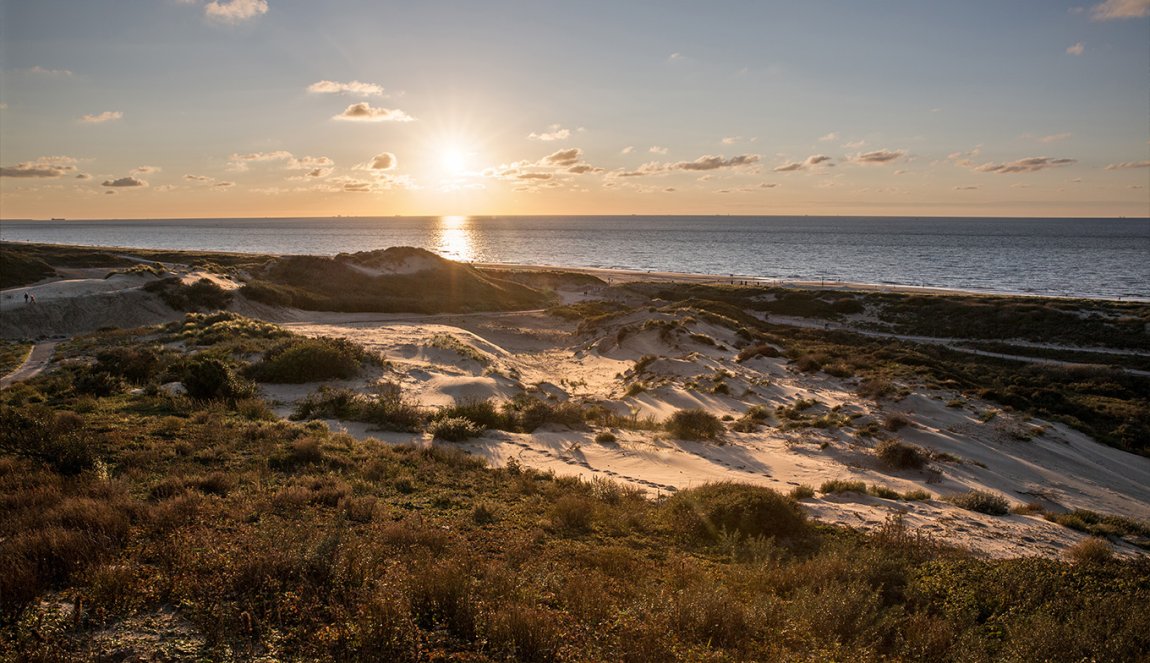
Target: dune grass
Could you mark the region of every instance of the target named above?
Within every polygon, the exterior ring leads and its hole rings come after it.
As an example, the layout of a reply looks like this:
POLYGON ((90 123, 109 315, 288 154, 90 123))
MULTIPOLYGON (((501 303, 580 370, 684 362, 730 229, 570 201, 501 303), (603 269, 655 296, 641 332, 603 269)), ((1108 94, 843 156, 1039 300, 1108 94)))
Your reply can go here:
MULTIPOLYGON (((813 522, 799 513, 793 499, 766 488, 727 483, 696 487, 659 502, 611 481, 556 477, 511 463, 496 470, 448 445, 421 448, 352 439, 317 423, 266 420, 251 399, 197 401, 150 390, 94 396, 77 393, 68 369, 0 393, 0 616, 0 646, 16 660, 85 659, 94 633, 178 608, 191 657, 208 660, 258 656, 278 660, 689 660, 888 659, 1135 660, 1150 647, 1144 604, 1150 594, 1146 560, 1122 561, 1091 550, 1076 555, 1083 564, 1040 559, 984 560, 939 546, 896 523, 873 536, 813 522)), ((523 427, 535 405, 524 401, 507 411, 477 402, 446 411, 440 422, 506 417, 523 427)), ((329 389, 311 405, 333 411, 403 402, 398 388, 360 403, 357 396, 329 389)), ((115 349, 122 335, 99 335, 113 346, 78 345, 94 352, 115 349)))

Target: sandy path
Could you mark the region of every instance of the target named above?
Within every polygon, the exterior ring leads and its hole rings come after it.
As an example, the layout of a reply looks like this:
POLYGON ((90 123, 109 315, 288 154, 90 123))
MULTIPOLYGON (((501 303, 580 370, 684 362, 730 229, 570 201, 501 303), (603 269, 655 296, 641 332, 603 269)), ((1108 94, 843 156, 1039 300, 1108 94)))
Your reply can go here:
POLYGON ((23 364, 15 370, 7 375, 0 378, 0 389, 6 388, 17 382, 29 379, 37 375, 46 368, 52 357, 57 345, 62 341, 49 341, 36 344, 23 364))

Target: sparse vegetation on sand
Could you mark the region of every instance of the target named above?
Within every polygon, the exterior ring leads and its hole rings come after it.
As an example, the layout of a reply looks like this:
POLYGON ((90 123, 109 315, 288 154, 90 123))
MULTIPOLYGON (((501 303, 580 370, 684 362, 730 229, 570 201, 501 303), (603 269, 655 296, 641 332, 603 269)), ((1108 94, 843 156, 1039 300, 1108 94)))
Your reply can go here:
POLYGON ((1001 516, 1007 515, 1010 511, 1010 505, 1007 499, 997 494, 979 490, 973 490, 948 497, 945 500, 962 508, 990 515, 1001 516))
POLYGON ((693 408, 679 410, 672 414, 664 424, 665 428, 670 435, 676 438, 685 440, 706 441, 718 440, 726 429, 718 417, 703 409, 693 408))
POLYGON ((203 278, 191 284, 183 284, 178 277, 168 277, 163 279, 149 283, 144 286, 145 291, 157 294, 172 308, 179 311, 212 311, 226 308, 232 300, 232 293, 224 289, 209 279, 203 278))
MULTIPOLYGON (((896 519, 872 535, 804 518, 795 500, 815 497, 808 486, 787 497, 764 487, 727 483, 701 485, 657 501, 611 481, 560 477, 512 463, 493 469, 449 443, 420 448, 351 438, 319 422, 270 420, 266 403, 229 386, 249 359, 298 340, 231 316, 191 316, 172 327, 101 333, 60 346, 67 360, 56 371, 0 393, 0 649, 14 660, 83 660, 116 655, 147 657, 176 637, 162 628, 144 631, 133 626, 160 617, 178 634, 182 656, 205 660, 634 660, 1138 660, 1150 647, 1150 561, 1112 557, 1100 549, 1068 553, 1076 562, 1048 559, 986 560, 940 545, 896 519), (160 389, 156 383, 197 366, 208 397, 194 399, 160 389), (77 387, 94 374, 120 385, 97 396, 77 387)), ((399 386, 384 383, 372 395, 324 387, 298 405, 300 417, 358 419, 401 430, 428 430, 442 438, 501 426, 524 431, 546 423, 579 427, 590 421, 601 434, 629 420, 653 436, 654 421, 616 412, 612 403, 589 407, 524 395, 506 407, 479 400, 433 411, 407 402, 399 386)), ((721 432, 721 420, 696 427, 721 432)))
POLYGON ((28 357, 32 349, 33 345, 30 343, 19 341, 0 340, 0 376, 6 375, 19 367, 28 357))
POLYGON ((277 343, 265 352, 261 361, 250 366, 247 372, 248 376, 260 382, 279 383, 301 383, 334 379, 349 379, 360 374, 363 367, 369 365, 380 366, 383 359, 376 353, 372 353, 345 339, 323 337, 313 338, 294 337, 277 343))

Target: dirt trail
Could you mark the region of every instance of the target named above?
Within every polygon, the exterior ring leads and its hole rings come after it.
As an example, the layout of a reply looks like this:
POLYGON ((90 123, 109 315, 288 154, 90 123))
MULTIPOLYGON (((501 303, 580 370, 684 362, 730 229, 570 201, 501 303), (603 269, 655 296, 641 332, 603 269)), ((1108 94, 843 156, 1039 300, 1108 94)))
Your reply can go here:
POLYGON ((31 378, 37 375, 46 368, 52 357, 57 346, 62 341, 49 341, 36 344, 23 364, 15 370, 7 375, 0 378, 0 389, 6 388, 14 384, 31 378))

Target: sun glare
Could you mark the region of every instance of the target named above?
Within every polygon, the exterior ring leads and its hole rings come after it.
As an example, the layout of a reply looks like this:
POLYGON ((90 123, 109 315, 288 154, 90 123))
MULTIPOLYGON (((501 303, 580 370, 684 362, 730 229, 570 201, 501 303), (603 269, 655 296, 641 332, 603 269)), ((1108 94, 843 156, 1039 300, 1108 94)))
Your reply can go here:
POLYGON ((441 156, 441 165, 447 175, 457 175, 465 171, 467 164, 467 154, 463 150, 456 148, 449 148, 444 150, 441 156))

